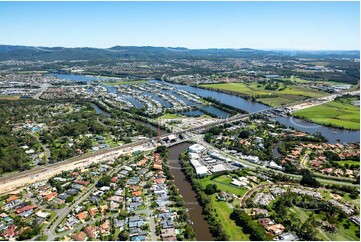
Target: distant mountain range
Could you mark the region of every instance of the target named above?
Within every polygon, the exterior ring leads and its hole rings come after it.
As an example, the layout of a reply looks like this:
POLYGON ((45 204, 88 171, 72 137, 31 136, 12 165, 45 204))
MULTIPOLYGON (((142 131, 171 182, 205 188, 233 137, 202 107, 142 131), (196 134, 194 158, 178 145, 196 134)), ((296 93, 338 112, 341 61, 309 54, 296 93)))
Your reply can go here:
POLYGON ((36 60, 49 61, 62 60, 66 61, 75 60, 114 60, 122 58, 202 58, 239 57, 265 57, 270 56, 293 57, 311 57, 336 58, 334 57, 356 58, 360 58, 360 51, 356 50, 338 51, 308 51, 286 50, 260 50, 247 48, 235 49, 219 49, 215 48, 205 49, 189 49, 181 47, 160 47, 144 46, 140 47, 132 46, 115 46, 107 49, 85 47, 79 48, 51 47, 19 46, 5 45, 0 45, 0 60, 36 60))

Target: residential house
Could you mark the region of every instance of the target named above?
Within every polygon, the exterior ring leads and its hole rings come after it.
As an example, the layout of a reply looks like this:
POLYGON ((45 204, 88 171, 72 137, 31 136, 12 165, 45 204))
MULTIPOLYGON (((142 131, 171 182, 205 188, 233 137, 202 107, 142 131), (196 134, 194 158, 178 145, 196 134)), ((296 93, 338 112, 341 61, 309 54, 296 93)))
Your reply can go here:
POLYGON ((93 239, 97 237, 97 227, 93 226, 87 226, 86 228, 85 226, 85 231, 88 237, 93 239))
POLYGON ((280 234, 284 231, 285 227, 281 224, 275 224, 273 225, 272 225, 266 228, 267 231, 271 232, 275 235, 279 235, 280 234))
POLYGON ((87 239, 86 234, 82 231, 76 234, 72 235, 72 238, 76 241, 85 241, 87 239))

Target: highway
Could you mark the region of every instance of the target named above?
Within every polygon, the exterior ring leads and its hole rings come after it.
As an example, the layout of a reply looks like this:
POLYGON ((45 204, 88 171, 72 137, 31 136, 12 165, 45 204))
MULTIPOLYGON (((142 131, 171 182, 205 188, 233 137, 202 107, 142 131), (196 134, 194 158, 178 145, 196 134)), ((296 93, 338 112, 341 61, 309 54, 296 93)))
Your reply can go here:
POLYGON ((34 99, 39 99, 42 94, 47 90, 50 85, 51 87, 51 84, 45 83, 40 85, 42 86, 41 87, 38 93, 33 96, 34 99))
MULTIPOLYGON (((158 142, 158 137, 151 138, 131 143, 112 148, 106 149, 65 160, 64 161, 39 167, 26 171, 7 174, 0 177, 0 194, 8 192, 27 185, 29 183, 31 183, 49 178, 54 175, 61 172, 66 167, 68 171, 73 166, 75 168, 79 166, 85 166, 85 164, 90 163, 94 160, 105 159, 117 156, 123 153, 128 153, 137 148, 140 150, 146 150, 145 145, 158 142)), ((172 134, 176 135, 194 132, 198 132, 209 129, 212 127, 221 125, 227 123, 232 123, 256 114, 263 114, 278 110, 285 108, 292 108, 295 104, 272 108, 245 114, 238 114, 229 118, 217 120, 213 122, 174 132, 172 134)), ((307 99, 302 103, 308 103, 312 101, 318 100, 321 98, 307 99)), ((164 134, 159 139, 164 139, 171 134, 164 134)), ((334 181, 340 184, 345 182, 334 181)), ((287 175, 294 176, 294 175, 283 173, 287 175)))

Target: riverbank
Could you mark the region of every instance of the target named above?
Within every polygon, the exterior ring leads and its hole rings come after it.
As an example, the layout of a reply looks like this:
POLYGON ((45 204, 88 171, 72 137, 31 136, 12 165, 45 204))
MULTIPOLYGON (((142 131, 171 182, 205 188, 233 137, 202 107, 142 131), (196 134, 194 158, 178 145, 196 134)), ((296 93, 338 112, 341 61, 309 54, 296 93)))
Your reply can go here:
POLYGON ((336 101, 332 101, 327 103, 312 107, 300 110, 295 112, 293 116, 300 118, 319 124, 326 126, 346 129, 351 130, 360 130, 360 107, 355 106, 350 104, 341 103, 336 101))
POLYGON ((197 178, 193 168, 190 163, 188 154, 189 153, 185 152, 181 154, 180 159, 182 167, 182 171, 184 172, 186 178, 192 186, 192 189, 197 193, 197 199, 199 203, 202 207, 203 213, 207 219, 209 224, 212 235, 218 240, 238 240, 240 241, 249 240, 248 235, 244 234, 241 227, 237 226, 234 222, 229 219, 229 217, 233 210, 226 202, 217 202, 216 194, 208 195, 205 192, 205 188, 202 183, 202 181, 197 178))
POLYGON ((174 179, 175 184, 179 189, 179 191, 184 201, 184 206, 188 211, 190 218, 193 223, 192 225, 195 231, 196 235, 196 240, 201 241, 212 241, 215 239, 210 232, 210 228, 205 217, 203 213, 202 208, 198 202, 196 193, 192 188, 191 184, 187 180, 185 174, 183 173, 181 165, 179 161, 179 155, 189 148, 190 143, 182 143, 169 148, 169 163, 170 171, 174 179))
POLYGON ((307 98, 312 98, 321 97, 329 94, 327 93, 304 87, 291 85, 289 86, 283 85, 278 88, 274 90, 268 90, 266 84, 265 86, 258 83, 244 84, 246 83, 218 83, 214 84, 203 84, 198 86, 198 87, 216 91, 228 93, 228 94, 235 95, 255 101, 259 102, 272 107, 276 107, 289 104, 297 101, 301 101, 307 98))

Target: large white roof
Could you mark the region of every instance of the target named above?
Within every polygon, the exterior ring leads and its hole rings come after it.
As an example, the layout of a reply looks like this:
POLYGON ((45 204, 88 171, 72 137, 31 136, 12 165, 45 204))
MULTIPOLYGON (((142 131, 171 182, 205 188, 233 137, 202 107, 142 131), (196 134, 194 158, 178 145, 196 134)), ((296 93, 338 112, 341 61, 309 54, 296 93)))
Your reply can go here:
POLYGON ((207 167, 203 166, 199 166, 201 167, 197 167, 196 170, 197 175, 201 175, 209 173, 208 172, 208 171, 207 167))

